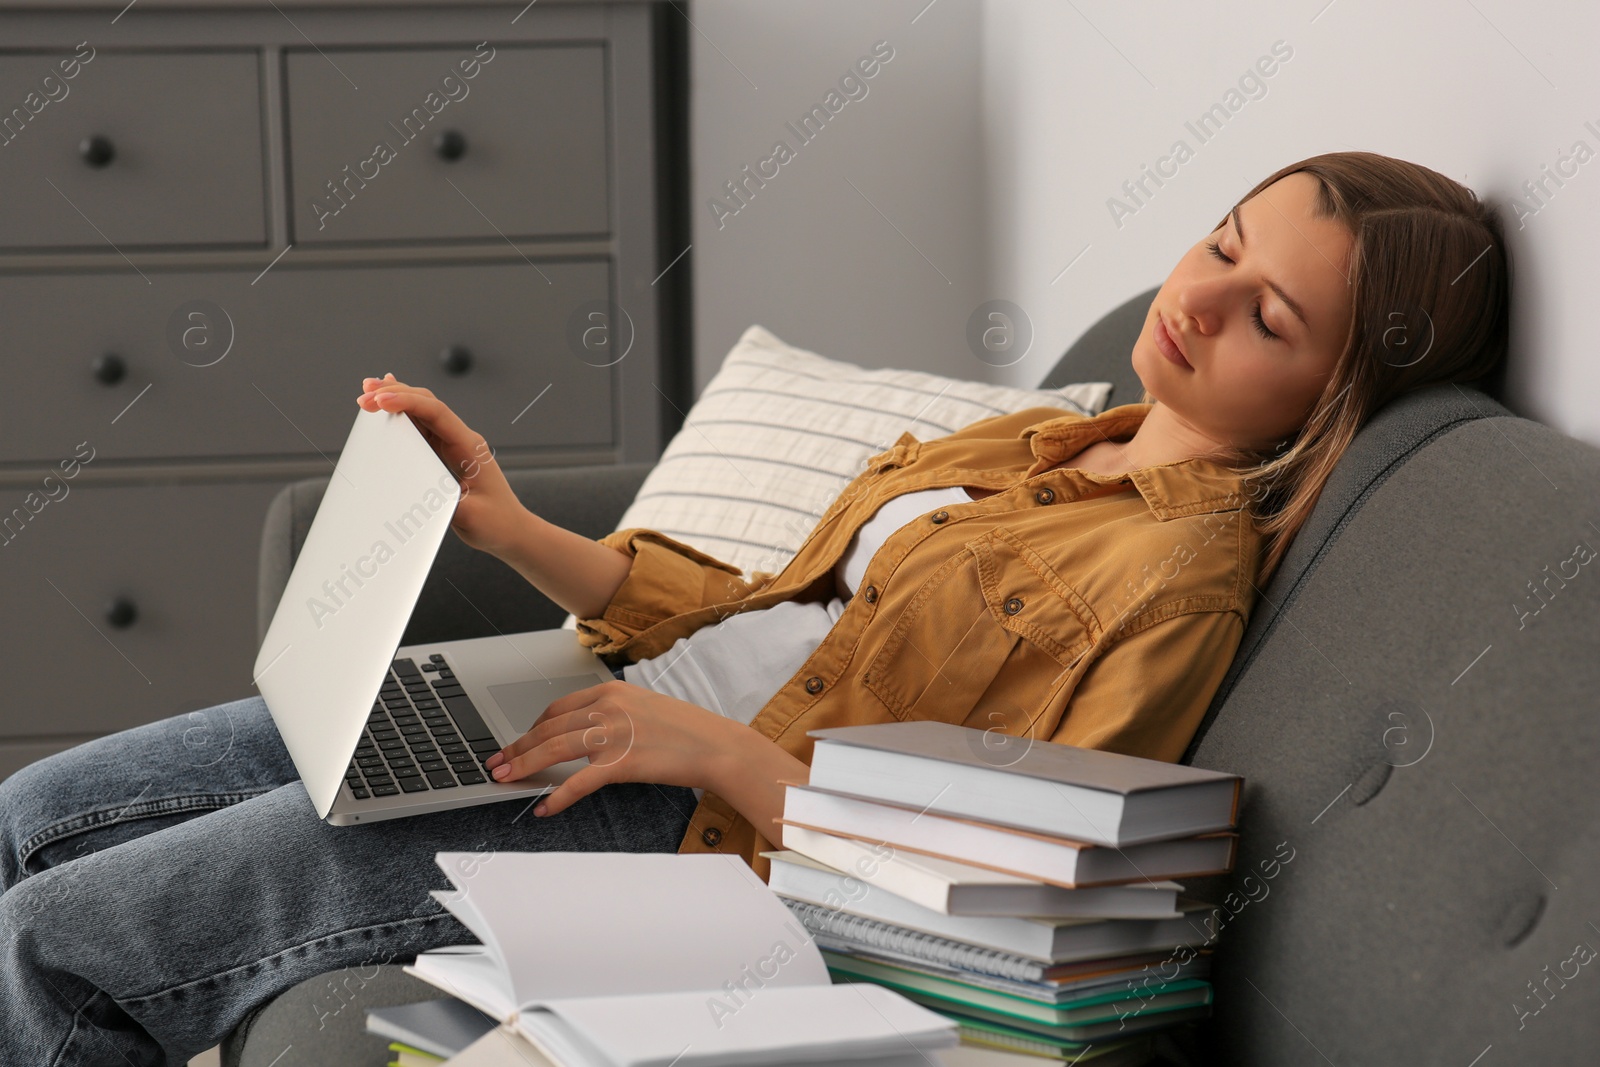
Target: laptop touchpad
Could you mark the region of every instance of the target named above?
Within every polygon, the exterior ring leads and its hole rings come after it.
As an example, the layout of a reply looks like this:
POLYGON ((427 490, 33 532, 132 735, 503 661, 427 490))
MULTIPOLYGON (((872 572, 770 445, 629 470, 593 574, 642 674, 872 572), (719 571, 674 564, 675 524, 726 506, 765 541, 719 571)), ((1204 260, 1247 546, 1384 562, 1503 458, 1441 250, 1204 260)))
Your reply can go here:
POLYGON ((568 693, 600 684, 601 680, 591 674, 550 678, 488 686, 488 690, 516 735, 526 732, 553 701, 568 693))

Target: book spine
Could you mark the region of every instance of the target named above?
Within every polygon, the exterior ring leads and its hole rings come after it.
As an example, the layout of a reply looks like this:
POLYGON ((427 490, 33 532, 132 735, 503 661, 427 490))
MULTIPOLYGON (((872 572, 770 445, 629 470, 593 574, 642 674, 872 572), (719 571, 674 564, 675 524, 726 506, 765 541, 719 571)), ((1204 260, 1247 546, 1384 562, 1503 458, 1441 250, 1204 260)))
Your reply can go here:
POLYGON ((1042 981, 1044 968, 1038 961, 993 949, 977 946, 787 897, 778 897, 793 911, 808 931, 871 948, 881 948, 952 967, 1023 981, 1042 981))

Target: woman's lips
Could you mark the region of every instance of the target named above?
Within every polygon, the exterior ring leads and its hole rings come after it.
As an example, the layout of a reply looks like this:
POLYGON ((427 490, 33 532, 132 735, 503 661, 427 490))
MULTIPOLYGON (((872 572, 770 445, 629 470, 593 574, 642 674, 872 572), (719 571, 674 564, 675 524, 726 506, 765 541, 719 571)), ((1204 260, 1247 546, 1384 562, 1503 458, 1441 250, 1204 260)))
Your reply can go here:
POLYGON ((1154 337, 1158 349, 1164 357, 1175 364, 1193 371, 1192 365, 1187 360, 1171 336, 1165 325, 1164 319, 1158 314, 1157 325, 1154 331, 1154 337))

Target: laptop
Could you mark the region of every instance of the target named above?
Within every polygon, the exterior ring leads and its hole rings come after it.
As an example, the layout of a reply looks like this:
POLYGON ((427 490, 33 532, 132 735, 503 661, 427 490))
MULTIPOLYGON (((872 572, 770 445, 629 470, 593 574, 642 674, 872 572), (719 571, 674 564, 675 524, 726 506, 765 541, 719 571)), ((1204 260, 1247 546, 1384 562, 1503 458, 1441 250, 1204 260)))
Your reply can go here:
POLYGON ((253 676, 320 818, 340 826, 545 794, 588 763, 587 757, 564 761, 520 781, 495 783, 483 765, 489 756, 525 733, 550 702, 568 693, 614 679, 609 668, 568 630, 558 629, 399 647, 403 633, 460 498, 460 485, 405 413, 359 411, 254 663, 253 676))

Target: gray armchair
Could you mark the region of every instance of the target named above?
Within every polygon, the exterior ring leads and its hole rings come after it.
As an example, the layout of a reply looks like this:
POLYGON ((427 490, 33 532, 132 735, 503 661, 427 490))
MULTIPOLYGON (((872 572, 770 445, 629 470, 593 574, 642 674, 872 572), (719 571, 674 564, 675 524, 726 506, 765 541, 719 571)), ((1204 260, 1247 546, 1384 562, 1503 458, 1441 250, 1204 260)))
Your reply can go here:
MULTIPOLYGON (((1244 775, 1240 858, 1233 876, 1191 884, 1191 892, 1223 905, 1213 1018, 1167 1051, 1177 1061, 1239 1065, 1392 1063, 1453 1065, 1484 1063, 1592 1064, 1600 1034, 1600 979, 1570 970, 1575 944, 1600 947, 1600 820, 1592 774, 1600 748, 1600 574, 1574 562, 1576 544, 1600 551, 1600 451, 1514 414, 1478 389, 1445 385, 1402 398, 1378 413, 1353 443, 1260 603, 1186 761, 1244 775)), ((383 1064, 383 1043, 362 1034, 365 1007, 431 998, 433 991, 389 966, 372 978, 348 1013, 320 1021, 310 1005, 325 994, 326 976, 310 977, 252 1015, 223 1047, 227 1065, 383 1064)), ((564 614, 504 566, 447 539, 404 638, 407 642, 559 626, 564 614)), ((634 466, 516 472, 512 484, 530 508, 591 537, 611 531, 649 468, 634 466)), ((1110 379, 1113 405, 1141 397, 1127 357, 1154 290, 1111 312, 1064 355, 1045 383, 1110 379)), ((260 591, 263 630, 321 495, 325 479, 287 486, 271 506, 264 531, 260 591)))

